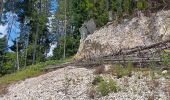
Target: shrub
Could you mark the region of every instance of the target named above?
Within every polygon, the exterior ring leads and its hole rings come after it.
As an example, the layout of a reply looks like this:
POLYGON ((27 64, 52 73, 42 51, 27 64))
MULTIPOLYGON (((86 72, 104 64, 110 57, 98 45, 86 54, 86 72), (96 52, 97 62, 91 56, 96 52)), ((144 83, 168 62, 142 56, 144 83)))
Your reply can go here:
POLYGON ((150 62, 149 66, 150 64, 149 69, 150 67, 150 76, 153 80, 155 78, 155 74, 154 69, 155 71, 156 62, 154 61, 154 57, 150 62))
POLYGON ((107 80, 109 81, 100 81, 102 82, 98 83, 97 88, 97 92, 98 92, 103 96, 109 95, 107 94, 110 92, 117 92, 118 91, 118 87, 116 81, 115 81, 111 79, 107 80))
POLYGON ((164 65, 170 65, 170 54, 169 56, 170 51, 168 50, 165 51, 161 53, 161 58, 163 62, 161 63, 164 65))
POLYGON ((145 0, 138 0, 137 3, 137 8, 141 10, 148 8, 148 2, 145 0))
POLYGON ((130 78, 132 75, 133 66, 132 62, 128 62, 127 69, 126 75, 127 74, 130 78))
POLYGON ((120 64, 116 64, 115 67, 115 71, 117 75, 118 78, 122 78, 124 75, 124 70, 120 64))
POLYGON ((109 83, 108 84, 110 91, 117 92, 118 91, 118 87, 116 81, 115 81, 111 79, 109 79, 109 83))
POLYGON ((106 96, 109 92, 109 90, 108 83, 105 81, 101 81, 98 85, 97 89, 99 93, 101 93, 102 96, 106 96))
POLYGON ((127 75, 127 76, 131 77, 132 75, 133 68, 133 64, 130 62, 128 62, 128 64, 126 68, 119 64, 116 64, 115 67, 115 72, 117 76, 117 78, 122 78, 122 77, 127 75))
POLYGON ((96 76, 93 81, 92 84, 95 85, 96 85, 101 82, 104 81, 103 77, 99 76, 96 76))

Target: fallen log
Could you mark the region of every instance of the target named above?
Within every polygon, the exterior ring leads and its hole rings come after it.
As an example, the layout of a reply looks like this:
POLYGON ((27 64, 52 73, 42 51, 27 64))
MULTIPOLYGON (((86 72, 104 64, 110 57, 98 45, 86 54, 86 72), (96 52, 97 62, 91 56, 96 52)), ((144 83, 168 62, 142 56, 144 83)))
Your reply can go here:
POLYGON ((156 54, 162 52, 162 50, 169 49, 170 47, 170 45, 167 43, 170 43, 170 40, 165 40, 167 41, 164 41, 147 46, 139 46, 134 48, 126 49, 126 48, 119 51, 119 52, 109 55, 101 57, 97 57, 89 58, 85 59, 77 60, 70 62, 62 64, 57 65, 49 66, 43 69, 44 71, 53 70, 60 68, 62 68, 68 66, 81 66, 86 67, 91 66, 89 67, 96 65, 106 64, 111 63, 111 64, 120 63, 129 63, 127 62, 136 63, 150 63, 151 61, 158 62, 163 62, 160 56, 161 55, 156 54), (139 54, 141 54, 144 56, 139 56, 139 54), (156 55, 156 57, 154 56, 156 55))

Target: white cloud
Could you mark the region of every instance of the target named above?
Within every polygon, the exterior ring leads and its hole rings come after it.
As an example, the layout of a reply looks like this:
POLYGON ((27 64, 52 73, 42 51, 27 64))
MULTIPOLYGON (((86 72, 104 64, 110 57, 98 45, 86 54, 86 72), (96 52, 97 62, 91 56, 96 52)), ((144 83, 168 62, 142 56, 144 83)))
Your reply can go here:
POLYGON ((50 27, 48 27, 50 33, 52 30, 52 20, 56 18, 55 17, 53 14, 51 17, 48 17, 49 22, 46 24, 50 27))
POLYGON ((2 35, 0 35, 0 39, 1 38, 5 35, 7 34, 7 30, 5 29, 7 29, 7 25, 2 26, 4 25, 0 25, 0 33, 2 33, 2 35))
POLYGON ((50 44, 50 49, 48 54, 47 52, 47 57, 52 57, 53 55, 53 51, 57 45, 57 42, 53 44, 50 44))

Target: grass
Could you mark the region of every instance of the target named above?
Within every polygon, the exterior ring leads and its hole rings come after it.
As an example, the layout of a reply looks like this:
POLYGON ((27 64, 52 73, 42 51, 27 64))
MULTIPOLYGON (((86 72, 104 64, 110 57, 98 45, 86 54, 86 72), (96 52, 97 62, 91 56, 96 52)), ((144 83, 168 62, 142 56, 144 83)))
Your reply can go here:
POLYGON ((97 88, 97 92, 101 94, 103 96, 105 96, 109 94, 107 93, 116 92, 117 92, 119 88, 116 81, 112 79, 110 79, 108 80, 102 81, 98 83, 97 88))
POLYGON ((118 78, 122 78, 124 75, 124 69, 122 65, 118 64, 115 65, 115 70, 117 77, 118 78))
POLYGON ((109 90, 115 92, 117 92, 119 87, 117 85, 116 81, 112 80, 114 79, 109 79, 108 86, 109 86, 109 90))
POLYGON ((108 95, 109 91, 109 87, 107 82, 106 81, 102 81, 98 84, 97 91, 103 96, 104 96, 108 95))
POLYGON ((124 67, 120 64, 116 64, 115 67, 115 72, 117 76, 117 78, 122 78, 123 76, 127 76, 131 77, 132 76, 133 66, 131 63, 128 63, 127 67, 124 67))
POLYGON ((12 83, 18 81, 23 80, 27 78, 33 77, 46 73, 44 72, 43 72, 42 68, 47 67, 45 66, 59 64, 66 62, 71 61, 71 58, 67 58, 69 59, 61 60, 52 60, 40 63, 39 63, 35 65, 27 66, 29 67, 20 70, 14 73, 10 74, 0 77, 0 85, 4 85, 12 83))
POLYGON ((94 98, 96 93, 100 96, 105 96, 109 94, 107 93, 116 92, 119 90, 119 86, 118 86, 116 81, 112 79, 107 79, 101 76, 96 76, 92 82, 92 85, 93 89, 92 87, 89 93, 89 97, 92 98, 94 98))
POLYGON ((163 61, 162 64, 165 65, 170 65, 170 50, 165 50, 161 52, 161 57, 163 61))
POLYGON ((96 76, 93 81, 92 84, 95 85, 96 85, 101 82, 104 81, 103 77, 101 76, 96 76))

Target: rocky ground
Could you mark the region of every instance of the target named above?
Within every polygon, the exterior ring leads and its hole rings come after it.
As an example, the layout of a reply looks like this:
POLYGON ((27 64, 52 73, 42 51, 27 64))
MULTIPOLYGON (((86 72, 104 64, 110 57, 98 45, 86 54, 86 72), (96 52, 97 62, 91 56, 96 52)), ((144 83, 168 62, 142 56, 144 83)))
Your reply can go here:
POLYGON ((152 14, 152 16, 148 17, 145 16, 141 13, 139 17, 135 17, 131 19, 124 19, 124 21, 120 23, 112 22, 114 23, 105 26, 96 31, 92 34, 88 35, 86 39, 82 40, 81 40, 80 44, 79 49, 75 57, 77 59, 79 59, 91 57, 98 57, 108 55, 113 53, 114 52, 118 52, 120 49, 125 48, 132 48, 138 46, 145 46, 155 43, 169 39, 170 35, 170 10, 166 10, 168 11, 162 11, 155 13, 157 14, 152 14))
MULTIPOLYGON (((8 93, 3 96, 0 97, 0 100, 91 100, 88 93, 94 79, 96 75, 94 75, 94 70, 96 69, 77 68, 75 67, 69 66, 65 68, 64 68, 42 75, 38 77, 27 79, 11 85, 8 89, 8 93)), ((125 77, 118 79, 113 75, 107 73, 100 75, 106 78, 110 78, 115 80, 121 89, 118 92, 114 93, 115 92, 110 93, 106 96, 95 96, 95 100, 170 100, 170 82, 168 79, 161 77, 155 80, 150 80, 152 79, 146 75, 149 73, 145 73, 137 72, 132 74, 132 77, 125 77)))

